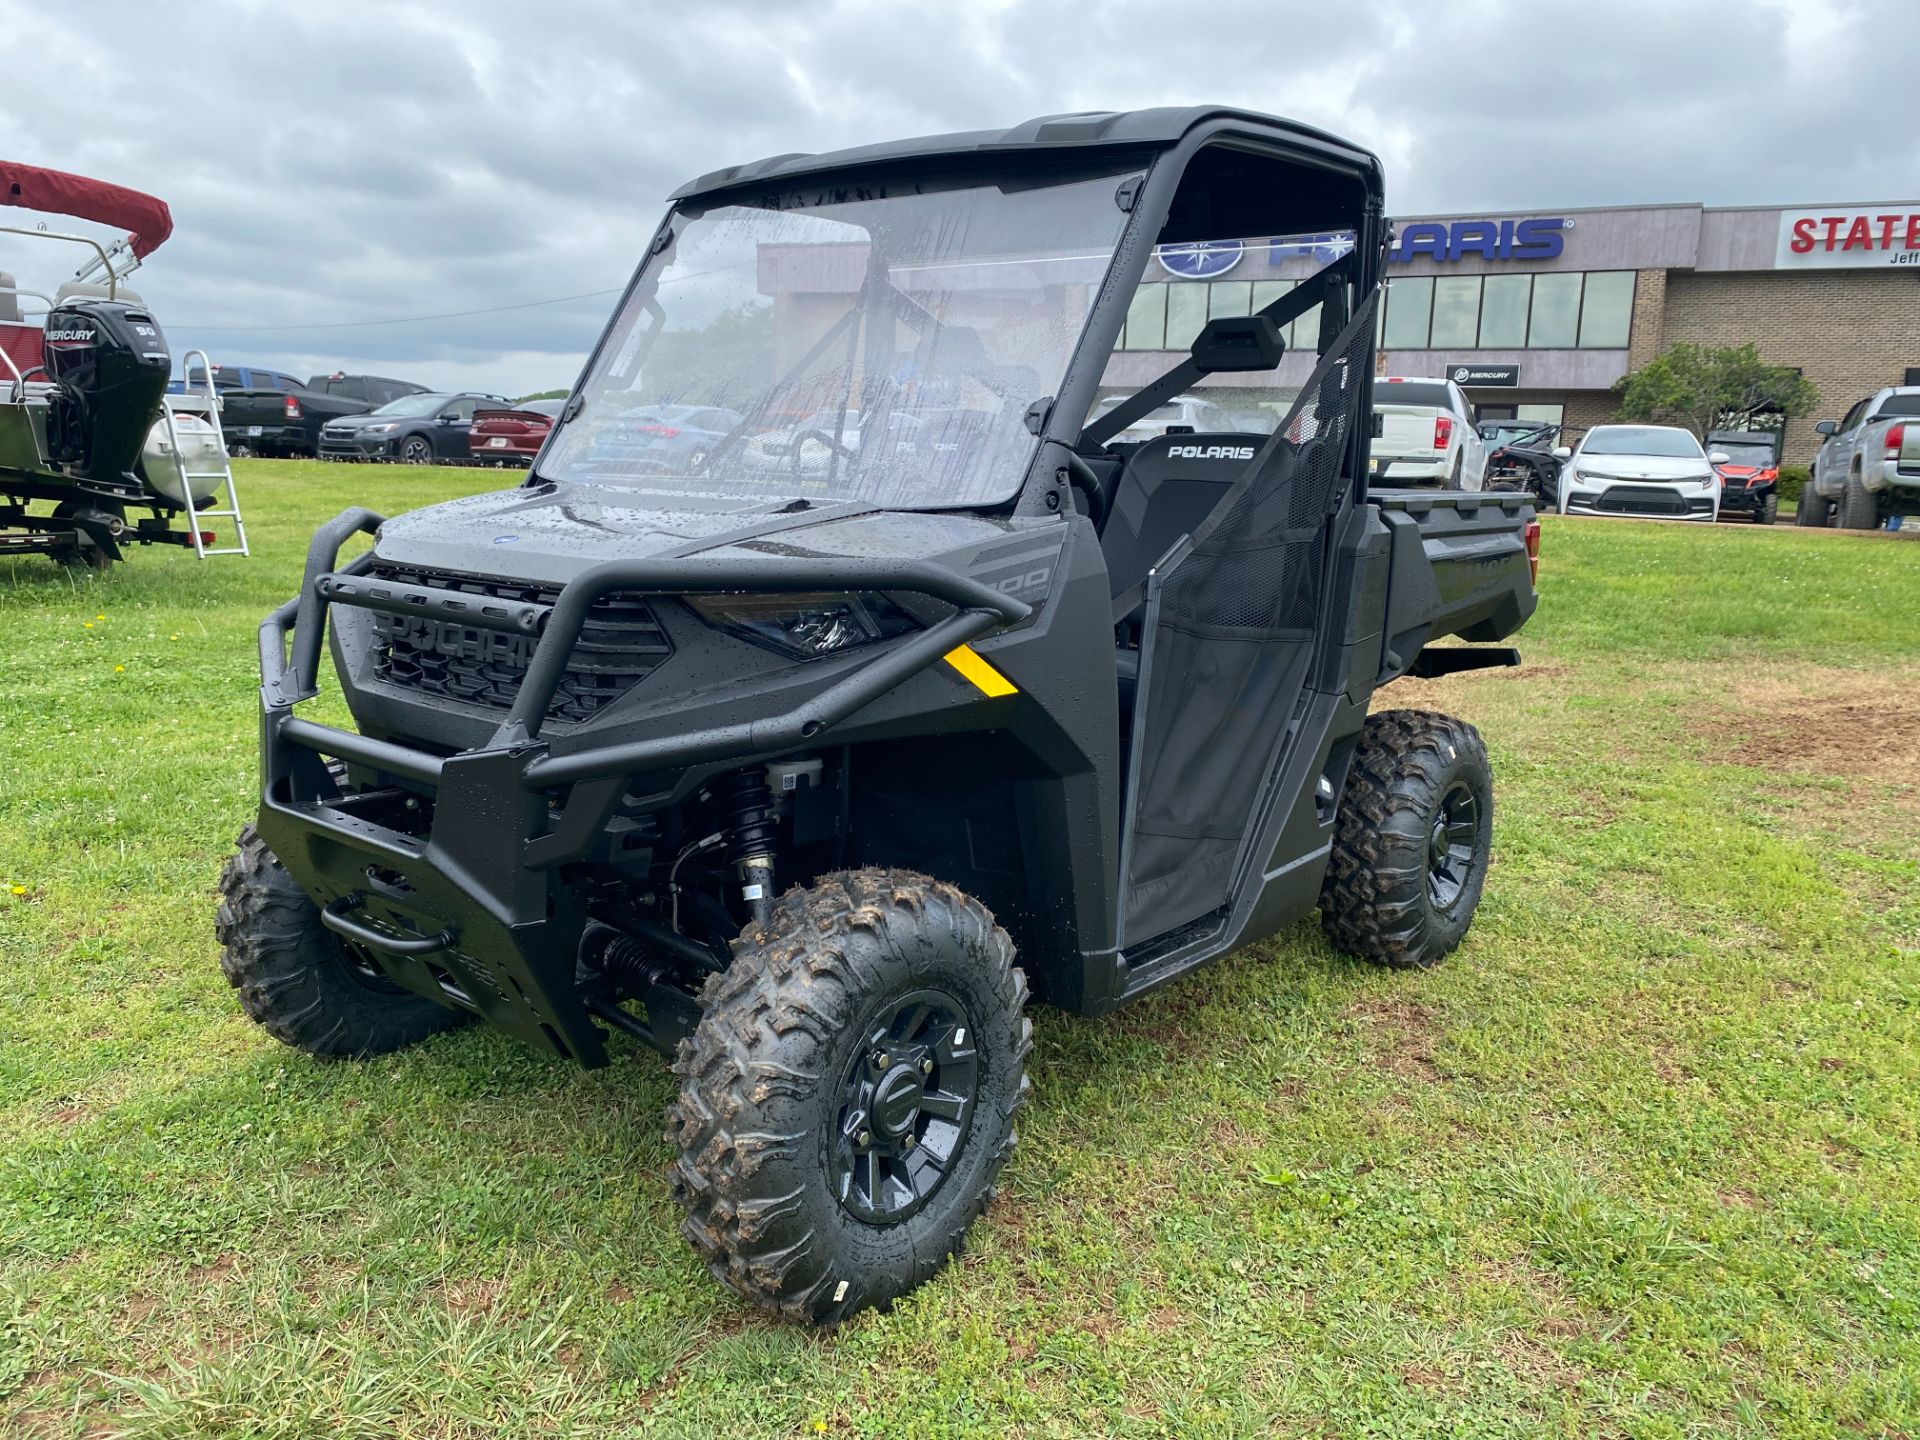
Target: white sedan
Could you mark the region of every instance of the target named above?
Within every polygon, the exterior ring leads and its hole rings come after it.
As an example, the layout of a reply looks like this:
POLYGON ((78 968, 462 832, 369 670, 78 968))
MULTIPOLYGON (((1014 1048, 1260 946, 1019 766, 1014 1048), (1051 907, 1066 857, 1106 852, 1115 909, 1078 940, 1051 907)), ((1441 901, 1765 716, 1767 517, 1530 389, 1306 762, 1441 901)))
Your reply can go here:
POLYGON ((1561 514, 1615 515, 1646 518, 1715 522, 1720 502, 1720 481, 1713 465, 1727 462, 1724 453, 1708 454, 1689 430, 1666 426, 1615 424, 1597 426, 1588 431, 1576 448, 1559 447, 1554 452, 1564 463, 1559 505, 1561 514))

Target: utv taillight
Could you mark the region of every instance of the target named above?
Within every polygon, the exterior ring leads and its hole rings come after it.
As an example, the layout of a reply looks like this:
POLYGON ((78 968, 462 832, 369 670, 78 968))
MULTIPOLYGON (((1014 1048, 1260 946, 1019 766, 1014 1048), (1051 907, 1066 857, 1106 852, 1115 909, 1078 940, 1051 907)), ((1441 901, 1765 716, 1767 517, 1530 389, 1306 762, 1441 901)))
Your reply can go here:
POLYGON ((285 418, 289 420, 297 420, 302 418, 302 412, 297 398, 292 395, 286 395, 284 402, 284 410, 285 418))
POLYGON ((1898 459, 1904 442, 1904 421, 1891 426, 1887 432, 1886 441, 1885 459, 1891 461, 1898 459))
POLYGON ((1530 566, 1530 582, 1537 586, 1541 546, 1541 527, 1538 519, 1529 522, 1524 533, 1524 543, 1530 566))
POLYGON ((1453 422, 1449 417, 1440 416, 1435 419, 1433 448, 1437 450, 1444 450, 1448 447, 1453 422))

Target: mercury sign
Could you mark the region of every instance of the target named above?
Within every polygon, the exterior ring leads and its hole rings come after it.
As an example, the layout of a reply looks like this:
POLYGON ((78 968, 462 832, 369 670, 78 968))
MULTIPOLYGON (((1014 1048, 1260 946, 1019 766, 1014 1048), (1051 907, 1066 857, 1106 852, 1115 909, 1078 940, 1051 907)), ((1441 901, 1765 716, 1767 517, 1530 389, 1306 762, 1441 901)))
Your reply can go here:
POLYGON ((1782 212, 1780 219, 1775 268, 1847 268, 1903 265, 1920 267, 1920 206, 1895 205, 1884 207, 1782 212))

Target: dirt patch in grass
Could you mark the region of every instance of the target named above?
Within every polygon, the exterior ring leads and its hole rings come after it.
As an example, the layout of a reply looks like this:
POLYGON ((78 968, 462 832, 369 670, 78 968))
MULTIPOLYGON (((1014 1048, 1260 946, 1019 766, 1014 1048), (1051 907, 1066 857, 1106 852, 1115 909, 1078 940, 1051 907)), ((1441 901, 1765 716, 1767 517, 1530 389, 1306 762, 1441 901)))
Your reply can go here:
POLYGON ((1399 996, 1385 994, 1364 997, 1354 1004, 1351 1011, 1368 1036, 1375 1066, 1401 1078, 1434 1081, 1444 1077, 1433 1053, 1437 1030, 1432 1014, 1425 1006, 1399 996))
POLYGON ((1731 684, 1726 691, 1733 705, 1695 722, 1695 732, 1718 743, 1708 758, 1714 762, 1820 774, 1858 776, 1920 787, 1920 700, 1904 676, 1894 671, 1868 672, 1811 667, 1773 668, 1763 675, 1731 684))

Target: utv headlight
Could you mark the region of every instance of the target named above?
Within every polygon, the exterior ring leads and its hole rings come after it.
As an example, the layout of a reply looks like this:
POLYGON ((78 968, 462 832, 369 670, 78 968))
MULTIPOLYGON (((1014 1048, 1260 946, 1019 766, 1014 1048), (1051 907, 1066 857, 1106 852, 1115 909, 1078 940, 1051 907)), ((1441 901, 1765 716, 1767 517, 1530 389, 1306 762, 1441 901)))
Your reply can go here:
POLYGON ((686 602, 709 623, 751 642, 796 659, 810 659, 842 652, 902 635, 919 628, 918 623, 884 595, 872 592, 849 593, 689 596, 686 602))

